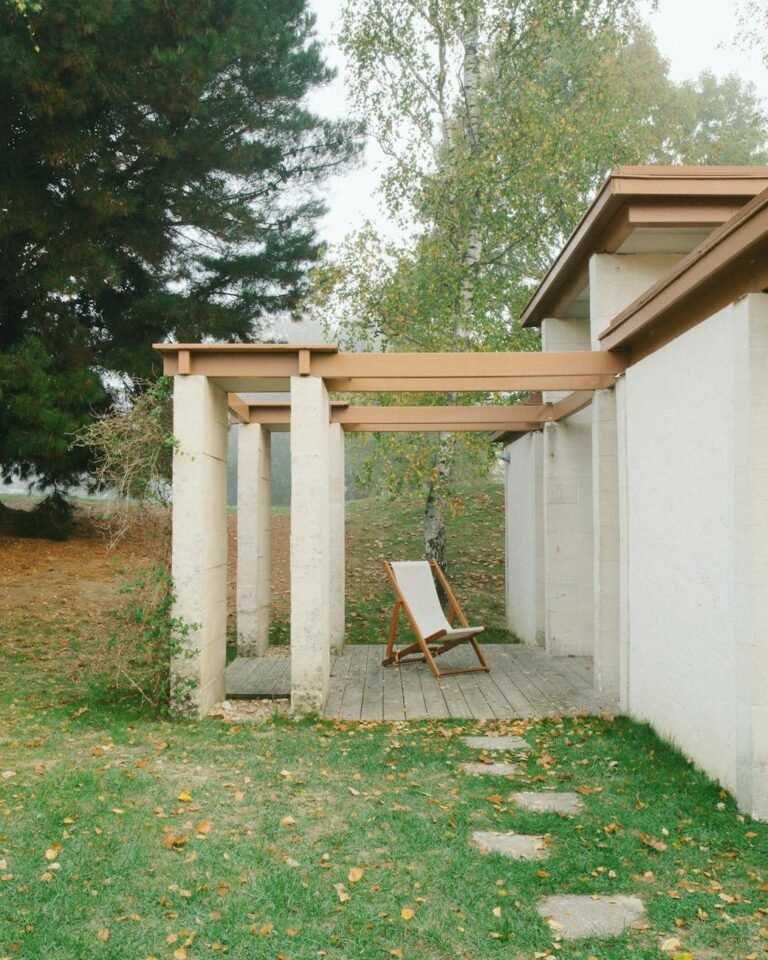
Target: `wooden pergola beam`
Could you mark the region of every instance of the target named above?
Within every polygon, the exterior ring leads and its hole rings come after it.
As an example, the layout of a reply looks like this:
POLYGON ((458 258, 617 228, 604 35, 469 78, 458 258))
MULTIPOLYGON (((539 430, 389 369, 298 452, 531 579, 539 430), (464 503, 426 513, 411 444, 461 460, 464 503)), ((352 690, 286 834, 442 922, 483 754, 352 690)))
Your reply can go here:
POLYGON ((164 373, 170 376, 201 375, 217 379, 226 388, 228 380, 241 382, 250 378, 260 383, 268 380, 283 381, 290 377, 311 375, 323 377, 329 390, 339 392, 512 391, 537 390, 600 389, 611 385, 612 378, 622 373, 626 365, 622 355, 605 351, 478 353, 401 353, 361 354, 339 353, 333 345, 163 344, 156 347, 164 356, 164 373))
MULTIPOLYGON (((560 420, 588 405, 592 395, 590 391, 578 391, 555 403, 529 402, 507 405, 447 406, 350 406, 342 401, 332 401, 330 422, 341 424, 345 432, 465 432, 469 431, 508 432, 527 432, 540 429, 545 423, 560 420)), ((229 407, 242 422, 259 423, 272 428, 289 428, 291 420, 291 408, 289 402, 264 402, 248 404, 235 395, 229 395, 229 407)))

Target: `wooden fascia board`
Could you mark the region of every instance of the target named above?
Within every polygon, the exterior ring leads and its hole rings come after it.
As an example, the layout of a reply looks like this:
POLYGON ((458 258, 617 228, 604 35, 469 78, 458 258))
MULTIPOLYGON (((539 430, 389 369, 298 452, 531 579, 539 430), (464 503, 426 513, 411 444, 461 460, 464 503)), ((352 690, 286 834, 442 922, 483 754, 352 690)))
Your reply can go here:
MULTIPOLYGON (((622 167, 608 178, 521 313, 522 326, 537 326, 545 316, 554 314, 562 307, 564 299, 562 288, 575 275, 583 276, 592 253, 614 251, 623 241, 620 226, 615 219, 622 206, 636 202, 638 207, 655 200, 676 206, 682 215, 680 222, 663 222, 668 227, 688 225, 684 213, 686 208, 695 209, 708 202, 727 201, 737 208, 768 187, 768 168, 764 167, 622 167)), ((704 221, 696 221, 695 225, 704 225, 704 221)))
MULTIPOLYGON (((637 359, 636 341, 650 337, 656 328, 664 327, 665 342, 691 326, 747 293, 765 289, 768 269, 768 188, 747 205, 616 317, 599 338, 602 349, 610 350, 632 348, 633 359, 637 359)), ((650 351, 644 347, 643 355, 650 351)))

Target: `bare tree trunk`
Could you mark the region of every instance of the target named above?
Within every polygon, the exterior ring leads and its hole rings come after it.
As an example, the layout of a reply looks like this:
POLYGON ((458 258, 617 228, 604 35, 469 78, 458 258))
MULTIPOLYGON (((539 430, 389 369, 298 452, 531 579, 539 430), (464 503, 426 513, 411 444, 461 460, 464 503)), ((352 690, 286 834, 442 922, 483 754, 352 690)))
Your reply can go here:
POLYGON ((436 561, 444 572, 447 565, 445 525, 444 514, 438 503, 434 493, 434 489, 431 484, 426 500, 424 512, 424 532, 425 552, 427 559, 436 561))

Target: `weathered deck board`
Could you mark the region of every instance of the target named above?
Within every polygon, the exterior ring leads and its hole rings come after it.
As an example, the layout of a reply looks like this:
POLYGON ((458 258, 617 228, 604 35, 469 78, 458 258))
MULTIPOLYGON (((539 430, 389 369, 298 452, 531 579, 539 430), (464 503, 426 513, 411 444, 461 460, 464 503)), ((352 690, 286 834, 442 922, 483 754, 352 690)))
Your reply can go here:
MULTIPOLYGON (((574 713, 618 712, 618 705, 592 688, 592 666, 590 658, 548 657, 541 649, 520 645, 483 645, 491 673, 478 672, 445 677, 437 682, 424 662, 382 668, 384 646, 348 646, 343 655, 334 656, 325 716, 347 720, 396 720, 426 718, 440 719, 449 717, 487 719, 574 713)), ((290 693, 290 662, 288 657, 235 659, 227 669, 227 695, 231 697, 288 697, 290 693)), ((444 668, 473 665, 476 661, 470 647, 454 649, 440 660, 444 668)))

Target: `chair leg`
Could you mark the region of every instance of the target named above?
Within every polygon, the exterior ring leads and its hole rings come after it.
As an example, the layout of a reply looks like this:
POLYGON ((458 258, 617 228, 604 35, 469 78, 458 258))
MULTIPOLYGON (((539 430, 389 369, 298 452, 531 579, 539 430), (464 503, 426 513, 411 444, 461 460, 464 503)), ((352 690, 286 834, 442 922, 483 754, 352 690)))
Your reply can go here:
POLYGON ((387 642, 385 658, 382 662, 382 666, 386 666, 390 665, 396 661, 396 656, 394 652, 394 647, 401 605, 401 601, 397 599, 394 604, 391 619, 387 642))
POLYGON ((490 672, 490 668, 479 645, 473 636, 470 640, 470 642, 485 672, 490 672))

